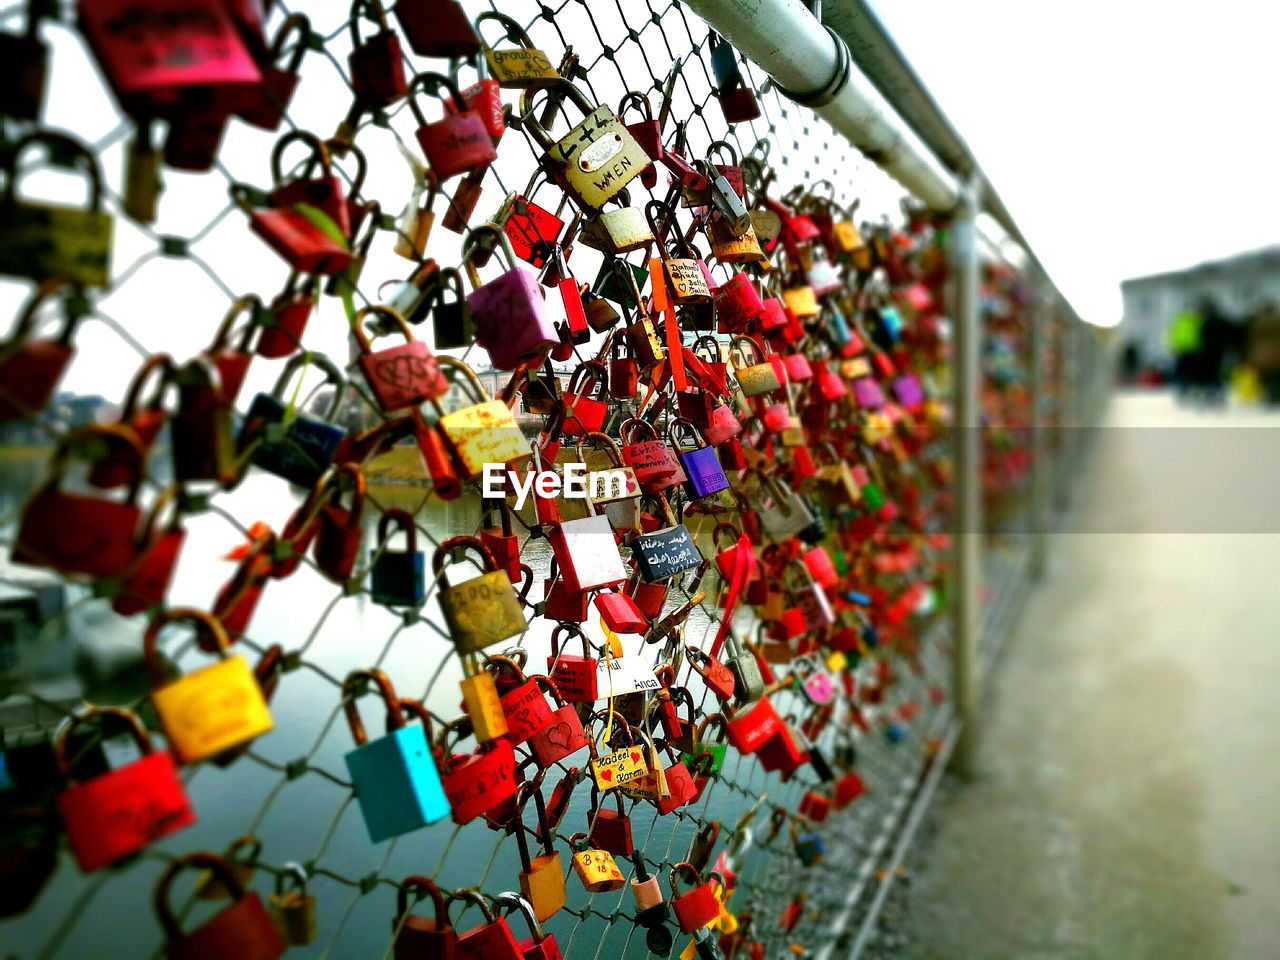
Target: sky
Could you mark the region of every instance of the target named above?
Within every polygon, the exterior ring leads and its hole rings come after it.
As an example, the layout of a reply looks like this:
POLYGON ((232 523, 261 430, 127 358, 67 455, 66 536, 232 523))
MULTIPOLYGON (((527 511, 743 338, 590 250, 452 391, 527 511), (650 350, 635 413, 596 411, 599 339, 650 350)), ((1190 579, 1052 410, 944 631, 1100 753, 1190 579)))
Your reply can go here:
POLYGON ((880 17, 972 150, 1060 289, 1084 319, 1108 326, 1121 320, 1120 281, 1280 242, 1280 128, 1277 124, 1276 38, 1280 36, 1280 4, 1249 0, 1217 0, 1213 5, 1174 0, 965 0, 874 0, 880 17))

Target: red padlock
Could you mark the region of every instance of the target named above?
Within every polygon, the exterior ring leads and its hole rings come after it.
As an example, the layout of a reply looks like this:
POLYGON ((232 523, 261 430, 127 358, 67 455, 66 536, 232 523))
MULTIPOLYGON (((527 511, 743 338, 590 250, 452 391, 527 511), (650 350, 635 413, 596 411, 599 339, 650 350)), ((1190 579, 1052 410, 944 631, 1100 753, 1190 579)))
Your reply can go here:
POLYGON ((592 653, 587 635, 574 623, 558 623, 551 636, 551 653, 548 659, 548 672, 560 693, 568 702, 593 703, 597 698, 597 672, 598 660, 592 653), (576 635, 581 641, 582 655, 561 653, 561 637, 566 636, 576 635))
POLYGON ((0 346, 0 422, 36 417, 46 406, 75 354, 73 335, 79 319, 88 309, 81 289, 63 277, 42 281, 25 305, 8 340, 0 346), (55 339, 33 337, 36 326, 36 314, 40 305, 58 293, 63 294, 63 328, 55 339))
POLYGON ((552 711, 543 694, 543 683, 550 683, 544 678, 526 676, 517 661, 508 656, 492 655, 485 658, 484 666, 494 677, 496 686, 500 693, 500 705, 507 722, 507 739, 515 746, 522 744, 547 725, 551 721, 552 711))
POLYGON ((457 943, 457 960, 522 960, 522 953, 505 919, 495 914, 491 901, 478 891, 465 889, 454 892, 452 899, 469 901, 480 906, 484 919, 483 923, 459 935, 457 943))
POLYGON ((718 659, 710 656, 699 648, 686 644, 685 651, 692 668, 703 680, 707 687, 723 704, 734 696, 734 680, 732 672, 718 659))
POLYGON ((52 745, 58 772, 67 784, 55 801, 65 828, 69 847, 82 871, 92 871, 131 855, 156 840, 191 825, 196 819, 172 758, 168 751, 153 751, 150 739, 136 715, 126 710, 112 707, 89 707, 79 712, 60 730, 52 745), (68 751, 68 737, 80 724, 105 727, 109 722, 130 734, 139 748, 140 758, 84 782, 76 782, 68 751))
POLYGON ((206 851, 181 856, 169 865, 158 881, 155 893, 155 907, 166 938, 165 955, 170 960, 211 960, 215 958, 235 958, 239 960, 274 960, 284 954, 286 947, 278 930, 257 893, 246 891, 240 879, 223 858, 206 851), (212 872, 231 895, 234 902, 188 933, 182 932, 169 904, 169 888, 178 873, 187 868, 202 868, 212 872))
POLYGON ((866 789, 864 782, 857 772, 851 771, 838 779, 835 784, 833 804, 837 810, 843 809, 864 793, 866 789))
POLYGON ((669 582, 665 581, 653 583, 644 582, 638 575, 633 575, 624 588, 631 596, 643 616, 652 621, 660 619, 670 586, 669 582))
POLYGON ((672 867, 669 877, 672 892, 671 905, 682 933, 691 934, 716 920, 720 914, 720 904, 715 896, 712 882, 702 880, 701 874, 686 860, 672 867), (680 893, 676 878, 679 874, 690 878, 695 885, 686 893, 680 893))
POLYGON ((301 339, 315 306, 319 293, 319 281, 313 278, 300 279, 299 273, 295 272, 290 274, 285 287, 274 299, 269 307, 261 312, 261 332, 255 346, 256 355, 267 358, 280 358, 289 356, 301 349, 301 339))
POLYGON ((112 601, 112 610, 123 616, 129 616, 163 604, 186 534, 178 501, 179 489, 171 485, 163 491, 152 504, 147 518, 138 531, 135 547, 137 559, 120 584, 118 592, 112 601), (160 523, 161 512, 167 508, 173 509, 169 523, 160 523))
POLYGON ((481 523, 480 539, 492 554, 499 569, 506 570, 511 581, 515 583, 522 579, 520 549, 519 539, 513 532, 510 509, 504 499, 494 501, 484 501, 481 523), (495 506, 500 515, 500 527, 495 527, 490 524, 490 517, 495 506))
POLYGON ((386 413, 413 407, 425 401, 440 398, 448 389, 448 382, 425 342, 416 340, 403 318, 393 309, 384 305, 371 305, 359 311, 354 319, 352 330, 360 349, 358 363, 381 409, 386 413), (401 345, 374 352, 365 324, 366 318, 379 317, 381 322, 400 332, 407 341, 401 345))
POLYGON ((369 109, 384 108, 404 97, 409 90, 404 68, 404 58, 398 35, 387 24, 385 9, 379 0, 354 0, 349 19, 352 47, 348 60, 351 83, 358 104, 369 109), (367 39, 361 39, 359 23, 364 18, 376 23, 377 31, 367 39))
POLYGON ((249 191, 243 185, 233 184, 230 189, 233 202, 250 215, 250 228, 294 269, 303 273, 329 275, 342 273, 353 263, 353 256, 347 239, 336 224, 321 211, 306 204, 255 210, 250 200, 249 191))
MULTIPOLYGON (((446 749, 441 750, 439 768, 443 790, 451 805, 454 822, 462 826, 482 815, 488 815, 514 799, 517 787, 514 750, 509 740, 499 738, 480 745, 475 753, 450 755, 446 749)), ((450 731, 447 726, 441 735, 443 744, 450 731)))
MULTIPOLYGON (((149 454, 156 438, 170 415, 162 403, 174 368, 172 360, 167 354, 156 354, 148 357, 139 368, 132 380, 119 417, 118 425, 132 434, 144 456, 149 454), (158 380, 149 398, 142 405, 141 398, 142 391, 153 378, 158 380)), ((128 448, 112 446, 105 456, 95 461, 88 472, 87 479, 92 485, 102 488, 111 488, 128 485, 136 469, 133 452, 128 448)))
POLYGON ((461 5, 453 0, 414 0, 414 2, 396 3, 393 10, 413 52, 422 57, 469 58, 481 54, 482 50, 480 39, 461 5))
POLYGON ((561 433, 566 437, 578 437, 600 430, 609 411, 609 404, 604 400, 605 389, 609 381, 609 374, 602 362, 589 361, 582 364, 574 371, 562 396, 564 415, 561 425, 561 433))
POLYGON ((510 906, 511 910, 518 910, 524 917, 532 935, 530 939, 519 941, 517 946, 524 960, 562 960, 562 955, 554 936, 543 932, 532 905, 525 899, 512 892, 498 894, 494 901, 496 907, 510 906))
MULTIPOLYGON (((576 708, 563 699, 555 683, 546 677, 535 676, 539 683, 545 687, 554 700, 556 707, 547 723, 529 738, 530 751, 536 763, 544 769, 587 747, 589 739, 576 708)), ((554 809, 555 794, 550 805, 554 809)))
POLYGON ((87 425, 70 431, 61 440, 51 456, 48 477, 25 504, 12 552, 13 562, 36 566, 45 566, 61 572, 104 578, 125 575, 138 560, 135 536, 142 518, 137 499, 144 472, 143 456, 132 433, 118 426, 87 425), (123 500, 66 492, 59 487, 72 458, 100 456, 111 444, 123 448, 132 460, 132 474, 123 500))
POLYGON ((313 547, 313 556, 321 572, 332 581, 344 585, 353 574, 363 533, 361 523, 366 491, 366 483, 363 471, 355 464, 343 464, 321 481, 329 492, 323 498, 319 513, 319 524, 313 547), (351 507, 342 506, 341 500, 343 492, 351 492, 351 507))
POLYGON ((798 809, 799 813, 816 823, 824 822, 828 817, 832 804, 831 798, 825 794, 812 790, 807 790, 802 797, 798 809))
POLYGON ((615 856, 631 856, 634 851, 634 846, 630 819, 622 805, 622 792, 617 790, 609 791, 614 798, 616 810, 600 805, 598 788, 593 778, 591 788, 591 803, 587 814, 590 845, 594 848, 602 849, 615 856))
POLYGON ((411 875, 402 880, 397 891, 397 911, 392 920, 393 940, 392 955, 395 960, 455 960, 458 936, 450 921, 446 898, 435 882, 425 876, 411 875), (424 895, 430 898, 434 907, 434 918, 411 913, 408 897, 412 893, 417 894, 419 899, 424 895))
POLYGON ((668 814, 681 807, 693 802, 700 792, 692 774, 681 759, 676 758, 664 770, 668 791, 666 795, 658 797, 655 804, 660 815, 668 814))
POLYGON ((783 730, 783 724, 781 719, 767 697, 763 697, 746 710, 736 714, 726 712, 725 730, 731 745, 745 756, 759 752, 763 746, 783 730))
MULTIPOLYGON (((294 570, 301 561, 301 555, 282 561, 277 558, 277 540, 272 530, 264 525, 253 536, 233 575, 217 594, 210 611, 221 624, 229 640, 233 642, 241 638, 246 631, 268 580, 274 576, 278 577, 282 562, 290 564, 294 570)), ((313 506, 312 519, 305 528, 304 544, 300 545, 297 539, 287 542, 290 549, 305 551, 318 525, 313 506)), ((206 652, 217 652, 217 643, 204 632, 199 632, 198 641, 206 652)))
POLYGON ((481 115, 467 107, 457 86, 450 78, 438 73, 423 73, 415 76, 409 88, 410 107, 418 123, 416 137, 438 184, 460 174, 485 169, 498 158, 491 136, 481 115), (437 96, 442 85, 448 93, 453 110, 437 121, 428 123, 418 104, 416 95, 419 90, 437 96))
POLYGON ((301 62, 308 48, 312 32, 309 19, 302 13, 292 13, 281 22, 271 44, 259 62, 262 79, 258 85, 237 87, 226 99, 232 112, 251 125, 270 131, 278 130, 298 85, 301 62), (294 37, 294 46, 285 67, 278 66, 290 37, 294 37))
POLYGON ((216 372, 221 396, 226 403, 233 405, 238 396, 254 356, 255 334, 259 334, 262 305, 257 295, 245 295, 234 301, 224 315, 213 340, 202 353, 213 365, 216 372), (235 322, 241 315, 248 313, 248 320, 238 337, 233 337, 235 322))
POLYGON ((583 623, 588 619, 591 596, 589 591, 581 591, 572 589, 564 578, 559 576, 557 561, 553 558, 551 562, 550 574, 544 582, 544 595, 542 615, 548 619, 564 623, 583 623))
POLYGON ((431 479, 435 495, 444 501, 457 499, 462 493, 462 482, 447 444, 438 426, 427 424, 419 411, 413 408, 407 420, 413 421, 416 440, 423 462, 431 479))
POLYGON ((634 599, 626 593, 616 589, 601 591, 595 595, 594 602, 597 610, 608 628, 618 634, 644 633, 648 628, 649 622, 640 610, 634 599))
POLYGON ((610 351, 609 374, 609 394, 616 400, 629 400, 637 395, 639 388, 639 365, 636 357, 627 355, 629 349, 626 337, 618 336, 613 339, 610 351))

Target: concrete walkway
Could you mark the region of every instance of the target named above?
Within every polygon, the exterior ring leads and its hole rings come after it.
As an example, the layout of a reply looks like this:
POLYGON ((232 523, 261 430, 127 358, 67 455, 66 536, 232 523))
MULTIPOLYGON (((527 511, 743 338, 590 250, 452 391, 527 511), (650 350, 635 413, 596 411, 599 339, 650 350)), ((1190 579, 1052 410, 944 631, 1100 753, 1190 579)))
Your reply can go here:
POLYGON ((1215 413, 1178 407, 1165 394, 1117 396, 1079 487, 1065 532, 1052 536, 1047 581, 1030 595, 992 684, 976 778, 941 805, 939 832, 911 884, 908 956, 928 960, 1207 960, 1280 958, 1280 521, 1280 416, 1241 411, 1215 413))

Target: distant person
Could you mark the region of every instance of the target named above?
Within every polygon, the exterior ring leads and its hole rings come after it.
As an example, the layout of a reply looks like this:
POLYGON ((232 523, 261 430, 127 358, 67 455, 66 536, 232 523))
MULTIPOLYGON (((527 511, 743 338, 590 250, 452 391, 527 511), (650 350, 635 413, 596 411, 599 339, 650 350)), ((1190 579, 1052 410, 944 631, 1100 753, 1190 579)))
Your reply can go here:
POLYGON ((1173 366, 1171 379, 1179 395, 1184 396, 1188 395, 1194 383, 1194 373, 1195 359, 1200 348, 1200 337, 1202 318, 1195 309, 1187 309, 1175 315, 1170 323, 1166 333, 1166 341, 1173 358, 1173 366))
POLYGON ((1226 398, 1224 378, 1224 361, 1236 327, 1212 298, 1204 298, 1200 303, 1198 312, 1201 318, 1199 350, 1195 351, 1193 365, 1195 382, 1203 398, 1210 403, 1223 403, 1226 398))
POLYGON ((1273 303, 1264 306, 1255 316, 1249 327, 1248 362, 1253 368, 1261 385, 1263 400, 1269 405, 1280 405, 1280 307, 1273 303))

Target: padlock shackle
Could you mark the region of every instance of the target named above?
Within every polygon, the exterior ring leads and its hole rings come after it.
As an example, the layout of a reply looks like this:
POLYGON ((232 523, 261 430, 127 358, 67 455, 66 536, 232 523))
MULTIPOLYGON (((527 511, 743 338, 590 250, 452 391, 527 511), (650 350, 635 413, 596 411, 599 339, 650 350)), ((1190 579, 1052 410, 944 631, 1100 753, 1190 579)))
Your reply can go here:
POLYGON ((159 374, 159 383, 147 403, 147 409, 160 409, 166 388, 171 383, 175 370, 175 363, 168 353, 150 354, 142 363, 134 374, 122 405, 119 420, 122 424, 131 421, 137 410, 141 393, 147 382, 154 374, 159 374))
POLYGON ((397 701, 396 708, 387 714, 387 732, 405 726, 403 719, 406 714, 420 721, 424 728, 424 734, 428 745, 434 742, 433 718, 430 712, 422 701, 406 698, 402 698, 397 701), (400 719, 400 723, 392 722, 396 719, 400 719))
POLYGON ((535 944, 544 941, 547 937, 537 920, 533 907, 525 898, 512 891, 497 894, 492 900, 499 916, 504 916, 508 913, 518 911, 523 915, 527 923, 535 944), (504 913, 501 908, 509 906, 509 910, 504 913))
POLYGON ((619 118, 623 117, 628 106, 634 105, 643 111, 645 121, 653 121, 654 119, 651 101, 646 93, 635 91, 628 91, 621 100, 617 111, 619 118))
POLYGON ((359 669, 348 674, 344 680, 341 688, 342 706, 357 746, 364 746, 368 741, 367 734, 357 708, 356 701, 365 691, 364 685, 370 681, 374 683, 387 708, 388 729, 399 729, 405 726, 400 710, 400 702, 390 681, 384 672, 378 669, 359 669))
POLYGON ((625 467, 620 449, 615 441, 609 435, 599 431, 587 431, 578 441, 575 447, 579 460, 585 463, 585 457, 584 446, 590 441, 598 441, 610 454, 613 465, 617 468, 625 467))
POLYGON ((309 18, 304 14, 296 12, 288 15, 278 27, 268 50, 268 60, 273 66, 278 63, 290 36, 295 33, 299 33, 299 40, 285 69, 290 74, 297 74, 311 37, 311 24, 309 18))
MULTIPOLYGON (((516 676, 515 684, 520 685, 531 679, 525 672, 521 664, 514 657, 504 654, 495 654, 491 655, 485 654, 482 668, 494 675, 495 681, 506 671, 510 671, 516 676)), ((527 661, 527 652, 520 648, 526 655, 527 661)))
POLYGON ((503 26, 506 38, 520 45, 526 49, 533 50, 537 49, 523 27, 511 17, 503 13, 491 10, 480 13, 474 22, 474 27, 483 47, 491 49, 483 37, 480 25, 487 21, 496 21, 503 26))
POLYGON ((691 772, 695 777, 700 774, 709 778, 714 775, 715 758, 714 754, 708 751, 703 750, 697 752, 694 756, 691 772))
POLYGON ((482 562, 482 572, 487 573, 494 572, 499 568, 491 551, 478 537, 461 535, 448 538, 443 541, 433 554, 432 561, 432 570, 437 580, 441 577, 450 554, 458 549, 473 550, 480 554, 482 562))
POLYGON ((723 738, 713 743, 726 743, 728 721, 723 713, 712 713, 704 716, 697 724, 694 735, 694 741, 695 747, 705 742, 705 733, 713 725, 719 727, 723 738))
MULTIPOLYGON (((329 146, 315 134, 303 129, 293 129, 282 135, 277 141, 273 148, 270 159, 273 186, 278 188, 284 183, 283 160, 284 154, 290 145, 296 142, 304 143, 310 150, 310 157, 304 170, 309 170, 318 162, 325 177, 332 175, 332 159, 329 146)), ((309 175, 304 172, 302 176, 309 175)), ((357 0, 358 3, 365 0, 357 0)))
POLYGON ((65 165, 71 167, 83 165, 90 182, 90 209, 96 212, 101 210, 102 196, 102 175, 96 156, 87 146, 69 135, 51 130, 35 130, 19 138, 7 155, 6 184, 4 190, 4 202, 12 203, 16 195, 20 157, 23 151, 31 146, 43 144, 51 155, 64 159, 73 158, 73 162, 65 165))
POLYGON ((493 236, 497 241, 497 245, 483 248, 496 251, 500 248, 507 263, 507 271, 517 269, 517 259, 505 230, 493 221, 487 221, 477 226, 468 228, 464 236, 461 253, 463 266, 474 289, 479 289, 482 285, 479 280, 478 268, 474 262, 473 252, 482 246, 481 236, 493 236))
POLYGON ((438 931, 452 930, 452 923, 449 917, 448 904, 451 898, 446 896, 438 885, 431 878, 421 875, 409 875, 397 887, 397 918, 403 918, 409 911, 408 895, 412 892, 417 894, 419 902, 424 894, 432 900, 435 910, 435 924, 438 931))
POLYGON ((164 488, 153 501, 134 538, 135 548, 140 554, 151 542, 155 535, 162 511, 167 507, 173 507, 173 515, 167 525, 167 532, 174 532, 182 529, 181 495, 182 491, 180 485, 175 483, 164 488))
MULTIPOLYGON (((101 707, 89 705, 78 711, 61 724, 53 739, 53 758, 60 777, 68 784, 78 782, 75 777, 73 759, 68 756, 70 733, 80 725, 93 725, 101 729, 109 723, 120 727, 132 736, 140 752, 144 756, 153 752, 153 746, 148 733, 138 717, 133 712, 121 707, 101 707)), ((100 731, 99 738, 106 739, 100 731)))
POLYGON ((538 683, 538 685, 551 695, 556 704, 557 710, 569 704, 563 698, 559 691, 558 686, 552 678, 546 675, 540 674, 532 674, 527 677, 538 683))
POLYGON ((644 207, 645 218, 664 259, 687 259, 696 260, 701 259, 679 226, 674 210, 662 200, 652 199, 647 202, 644 207), (668 241, 669 234, 674 234, 678 254, 673 257, 668 241), (654 216, 662 218, 661 228, 654 216))
POLYGON ((669 421, 666 433, 666 438, 676 450, 680 451, 680 443, 677 438, 681 429, 685 429, 694 438, 694 449, 704 449, 709 446, 699 430, 693 422, 683 417, 674 417, 669 421))
POLYGON ((491 398, 473 369, 463 361, 447 355, 439 355, 436 359, 440 367, 450 369, 461 375, 471 389, 471 399, 477 404, 485 402, 491 398))
POLYGON ((460 113, 466 113, 468 108, 455 81, 450 77, 435 71, 427 71, 416 74, 408 84, 406 95, 411 109, 420 126, 427 126, 428 122, 422 112, 417 100, 418 89, 430 96, 439 96, 439 87, 444 86, 456 110, 460 113))
POLYGON ((392 507, 385 510, 379 520, 377 531, 377 543, 385 548, 385 543, 394 532, 388 528, 393 524, 406 534, 408 552, 413 553, 417 552, 416 541, 416 525, 413 515, 401 508, 392 507))
POLYGON ((288 892, 288 881, 292 879, 294 887, 301 895, 305 896, 309 879, 309 875, 306 869, 302 864, 295 861, 290 861, 283 864, 275 876, 275 892, 277 896, 282 896, 288 892))
POLYGON ((530 796, 534 797, 538 826, 533 832, 535 838, 541 845, 544 854, 550 856, 555 854, 553 832, 547 821, 546 809, 539 781, 526 781, 518 788, 514 801, 514 814, 512 827, 516 835, 519 856, 523 870, 527 872, 533 868, 528 843, 527 832, 523 822, 524 810, 530 796))
POLYGON ((676 880, 677 876, 692 876, 692 886, 700 886, 704 882, 701 874, 694 865, 687 861, 681 861, 673 866, 668 874, 673 897, 680 896, 679 887, 676 880))
POLYGON ((589 379, 592 390, 598 400, 608 384, 608 370, 600 360, 589 360, 583 362, 574 370, 567 383, 567 392, 582 396, 583 379, 589 379))
POLYGON ((365 17, 375 23, 384 31, 389 29, 386 12, 380 0, 353 0, 348 19, 348 24, 354 48, 361 46, 359 30, 359 21, 365 17))
POLYGON ((343 400, 343 395, 347 382, 336 364, 325 354, 309 351, 303 351, 290 357, 282 369, 272 390, 272 395, 277 399, 281 399, 294 375, 305 371, 308 366, 315 366, 325 375, 324 384, 334 384, 334 394, 325 417, 326 421, 332 423, 340 412, 343 400))
POLYGON ((229 652, 230 640, 220 621, 209 612, 185 606, 158 611, 151 619, 144 634, 143 645, 144 658, 153 689, 158 687, 166 681, 165 671, 158 657, 157 645, 160 632, 165 626, 179 622, 190 622, 195 625, 198 637, 212 639, 217 649, 220 658, 225 658, 229 652))
POLYGON ((371 315, 383 317, 397 327, 409 343, 416 342, 409 326, 402 315, 392 307, 382 304, 373 304, 363 308, 357 312, 351 323, 352 333, 355 337, 362 353, 369 353, 372 349, 371 339, 364 327, 365 318, 371 315))
POLYGON ((239 901, 248 895, 238 875, 222 857, 210 852, 203 851, 186 854, 175 859, 161 875, 157 882, 153 896, 154 908, 167 939, 171 944, 182 939, 182 931, 169 903, 169 888, 179 872, 191 868, 202 868, 212 873, 230 894, 232 900, 239 901))
POLYGON ((49 458, 46 476, 37 488, 37 493, 58 487, 70 460, 79 458, 78 454, 96 438, 108 446, 117 445, 128 453, 133 465, 127 496, 127 503, 136 503, 145 472, 146 456, 136 435, 132 430, 119 424, 95 424, 91 423, 72 429, 60 438, 49 458))
POLYGON ((557 660, 560 656, 560 638, 562 633, 578 636, 582 644, 583 656, 589 659, 593 656, 588 637, 577 623, 558 622, 553 630, 550 639, 552 660, 557 660))
POLYGON ((535 118, 533 102, 535 94, 544 91, 556 108, 556 112, 561 112, 566 98, 574 103, 581 111, 584 118, 590 116, 596 108, 587 96, 568 79, 562 77, 548 85, 540 87, 528 87, 523 90, 520 101, 519 113, 522 125, 526 128, 543 150, 549 150, 555 145, 555 139, 547 130, 542 121, 553 122, 547 118, 535 118))
POLYGON ((629 417, 619 427, 621 440, 628 445, 639 442, 634 437, 634 431, 641 428, 648 433, 647 440, 657 440, 661 439, 654 425, 646 420, 634 417, 629 417))
POLYGON ((36 327, 37 321, 36 314, 41 305, 59 291, 65 291, 63 327, 55 341, 61 344, 68 345, 80 319, 89 308, 83 299, 84 294, 83 287, 66 277, 54 277, 40 282, 25 303, 7 340, 0 342, 0 359, 5 359, 10 347, 19 346, 29 339, 36 327))
POLYGON ((262 302, 256 294, 246 294, 234 300, 223 317, 212 341, 206 349, 207 354, 227 348, 235 320, 246 310, 250 311, 250 321, 236 346, 241 352, 249 353, 251 337, 260 326, 260 318, 264 309, 262 302))
POLYGON ((713 530, 712 539, 714 548, 719 552, 736 547, 742 536, 740 529, 730 521, 721 520, 717 522, 713 530), (723 530, 729 532, 732 538, 732 542, 729 547, 722 547, 720 539, 720 535, 723 530))
POLYGON ((466 888, 453 891, 448 897, 448 901, 461 900, 473 903, 479 906, 487 924, 495 923, 497 918, 492 908, 492 901, 476 889, 466 888))

